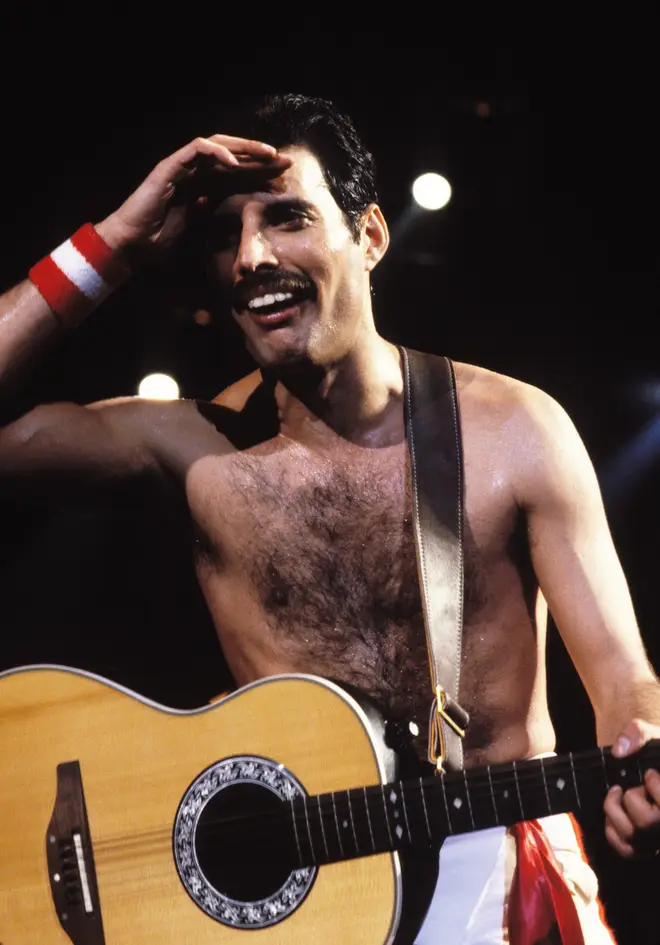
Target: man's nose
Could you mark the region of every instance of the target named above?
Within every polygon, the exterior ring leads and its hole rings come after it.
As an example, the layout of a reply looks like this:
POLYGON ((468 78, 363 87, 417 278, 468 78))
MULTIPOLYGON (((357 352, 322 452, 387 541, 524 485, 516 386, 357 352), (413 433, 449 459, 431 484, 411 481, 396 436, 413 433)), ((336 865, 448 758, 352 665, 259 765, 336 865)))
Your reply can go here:
POLYGON ((234 278, 240 278, 248 272, 253 272, 260 266, 277 266, 277 258, 270 243, 262 230, 256 227, 243 226, 242 232, 236 255, 234 269, 234 278))

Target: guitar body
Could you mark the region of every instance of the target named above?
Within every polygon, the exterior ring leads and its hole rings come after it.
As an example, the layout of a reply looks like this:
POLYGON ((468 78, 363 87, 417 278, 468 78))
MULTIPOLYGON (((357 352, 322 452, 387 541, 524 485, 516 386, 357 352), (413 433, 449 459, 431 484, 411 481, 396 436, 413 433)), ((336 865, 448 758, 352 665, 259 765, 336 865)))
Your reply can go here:
MULTIPOLYGON (((198 796, 187 793, 203 772, 224 759, 254 757, 284 766, 310 796, 384 782, 394 774, 378 732, 364 708, 338 686, 313 676, 279 676, 254 683, 212 705, 191 712, 166 709, 93 675, 57 667, 29 667, 0 675, 0 945, 152 945, 228 945, 256 941, 265 945, 307 945, 311 942, 373 945, 410 940, 401 921, 403 890, 398 854, 382 853, 320 866, 297 906, 288 915, 260 928, 223 923, 206 912, 183 885, 174 850, 185 847, 185 822, 173 843, 173 831, 182 800, 202 796, 206 786, 200 782, 198 796), (87 868, 96 932, 83 932, 92 920, 77 897, 68 916, 66 906, 56 909, 54 895, 65 879, 64 873, 55 881, 46 848, 59 845, 49 828, 58 792, 58 765, 78 761, 91 850, 87 868), (63 930, 76 912, 79 931, 63 930)), ((72 775, 60 784, 62 807, 67 807, 72 775)), ((236 771, 236 765, 222 770, 220 777, 236 771)))

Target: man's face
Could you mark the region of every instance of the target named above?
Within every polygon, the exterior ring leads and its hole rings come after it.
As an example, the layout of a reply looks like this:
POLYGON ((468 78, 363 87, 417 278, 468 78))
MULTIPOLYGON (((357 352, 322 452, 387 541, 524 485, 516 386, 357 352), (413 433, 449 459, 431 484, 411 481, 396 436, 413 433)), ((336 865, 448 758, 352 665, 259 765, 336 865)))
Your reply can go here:
POLYGON ((318 160, 306 149, 297 147, 282 150, 295 161, 277 180, 256 184, 265 188, 248 193, 235 193, 223 200, 214 212, 209 225, 209 266, 213 281, 229 296, 233 316, 244 332, 248 349, 260 365, 275 367, 305 361, 320 365, 333 363, 349 351, 363 321, 369 297, 368 274, 363 246, 356 244, 341 212, 326 184, 318 160))

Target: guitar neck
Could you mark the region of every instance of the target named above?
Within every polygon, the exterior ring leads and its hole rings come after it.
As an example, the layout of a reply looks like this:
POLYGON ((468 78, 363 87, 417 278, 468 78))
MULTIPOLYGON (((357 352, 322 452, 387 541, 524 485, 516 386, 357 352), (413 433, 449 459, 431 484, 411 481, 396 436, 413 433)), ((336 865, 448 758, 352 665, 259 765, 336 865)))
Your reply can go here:
POLYGON ((301 866, 317 865, 420 845, 439 843, 449 835, 511 824, 548 815, 579 810, 601 804, 609 787, 618 783, 625 788, 639 785, 647 768, 660 766, 660 741, 651 741, 637 754, 624 759, 616 759, 609 749, 595 749, 580 753, 515 762, 403 781, 296 799, 291 802, 289 817, 301 866))

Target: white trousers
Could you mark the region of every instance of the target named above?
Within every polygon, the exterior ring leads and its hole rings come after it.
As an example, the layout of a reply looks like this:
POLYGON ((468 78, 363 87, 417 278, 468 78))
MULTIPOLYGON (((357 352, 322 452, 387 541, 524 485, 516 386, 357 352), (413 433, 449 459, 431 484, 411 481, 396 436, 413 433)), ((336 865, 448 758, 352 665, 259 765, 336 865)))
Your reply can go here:
MULTIPOLYGON (((503 826, 449 837, 440 848, 438 881, 431 904, 415 945, 505 945, 510 941, 506 925, 506 905, 515 869, 516 855, 515 839, 503 826)), ((574 898, 582 926, 586 945, 613 945, 614 939, 601 918, 597 896, 598 886, 595 874, 583 857, 571 819, 565 813, 538 819, 564 872, 564 878, 574 898)))

